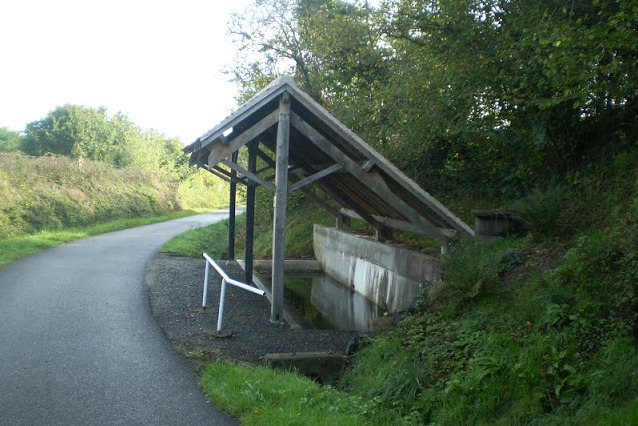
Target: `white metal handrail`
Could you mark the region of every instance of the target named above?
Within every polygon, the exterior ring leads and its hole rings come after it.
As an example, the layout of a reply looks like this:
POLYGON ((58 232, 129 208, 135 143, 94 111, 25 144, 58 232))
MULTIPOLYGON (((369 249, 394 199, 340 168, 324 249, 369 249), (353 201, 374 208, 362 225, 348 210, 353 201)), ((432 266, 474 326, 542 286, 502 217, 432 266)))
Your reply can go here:
POLYGON ((227 283, 238 287, 253 293, 264 296, 265 292, 259 289, 233 279, 228 276, 223 270, 207 253, 203 253, 203 257, 206 259, 206 263, 203 294, 202 308, 206 308, 206 304, 209 278, 209 265, 213 266, 222 278, 221 284, 220 301, 217 326, 217 332, 221 331, 222 327, 226 285, 227 283))

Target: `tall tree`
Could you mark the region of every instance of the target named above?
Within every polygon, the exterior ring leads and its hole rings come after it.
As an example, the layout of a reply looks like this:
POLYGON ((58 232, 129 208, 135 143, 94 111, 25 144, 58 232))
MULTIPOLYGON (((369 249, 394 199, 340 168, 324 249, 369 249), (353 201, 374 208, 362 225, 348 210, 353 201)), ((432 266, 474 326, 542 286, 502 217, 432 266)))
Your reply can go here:
POLYGON ((236 35, 242 52, 251 52, 239 60, 232 73, 251 94, 282 73, 292 74, 300 85, 353 129, 430 190, 448 192, 480 182, 486 193, 515 196, 532 186, 559 179, 606 150, 619 149, 638 140, 638 54, 638 1, 579 0, 568 3, 556 0, 385 0, 375 10, 365 3, 333 0, 257 0, 248 13, 236 16, 230 32, 236 35))
POLYGON ((91 108, 73 105, 63 105, 52 111, 43 119, 30 123, 26 127, 24 149, 25 153, 37 156, 50 154, 89 159, 120 165, 123 160, 121 152, 124 148, 122 141, 117 138, 117 134, 109 123, 109 119, 105 108, 91 108))

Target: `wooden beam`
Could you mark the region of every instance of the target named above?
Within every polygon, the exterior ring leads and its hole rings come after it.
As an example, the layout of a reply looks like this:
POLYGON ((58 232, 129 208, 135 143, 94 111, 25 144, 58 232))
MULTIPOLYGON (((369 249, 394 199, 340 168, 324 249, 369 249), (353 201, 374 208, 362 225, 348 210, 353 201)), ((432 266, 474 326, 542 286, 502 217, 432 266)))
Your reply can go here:
POLYGON ((335 185, 330 185, 323 182, 318 182, 317 186, 319 186, 321 190, 342 206, 349 206, 359 214, 362 219, 376 228, 381 225, 360 205, 360 203, 351 196, 335 185))
MULTIPOLYGON (((428 235, 419 227, 410 222, 376 215, 372 216, 381 224, 387 227, 395 229, 400 231, 409 232, 420 235, 428 235)), ((343 208, 339 211, 343 216, 362 220, 362 217, 354 211, 350 209, 343 208)), ((447 229, 439 228, 440 232, 446 235, 446 237, 451 238, 457 234, 457 231, 453 229, 447 229)))
POLYGON ((229 140, 228 144, 220 143, 213 143, 208 158, 208 164, 209 166, 217 164, 223 159, 229 157, 231 153, 238 150, 243 146, 250 142, 277 123, 279 114, 277 110, 275 110, 235 138, 229 140))
POLYGON ((223 180, 229 183, 231 182, 231 181, 230 177, 228 177, 213 169, 208 167, 208 165, 204 165, 202 168, 223 180))
POLYGON ((255 171, 255 174, 259 175, 259 174, 264 172, 265 171, 273 169, 275 167, 268 165, 265 166, 255 171))
POLYGON ((373 160, 369 160, 363 164, 362 169, 366 172, 370 172, 372 168, 373 168, 375 164, 373 160))
POLYGON ((325 169, 310 176, 295 183, 288 188, 288 192, 290 193, 305 186, 310 184, 343 168, 342 164, 335 164, 325 169))
POLYGON ((229 171, 224 169, 218 165, 215 165, 212 169, 207 165, 203 165, 202 167, 207 170, 226 181, 230 183, 235 182, 240 183, 246 186, 248 185, 247 177, 238 177, 229 171))
POLYGON ((274 160, 267 154, 262 150, 258 149, 257 153, 258 157, 262 159, 266 164, 270 166, 270 168, 276 168, 276 164, 274 160))
MULTIPOLYGON (((236 172, 232 170, 231 175, 230 189, 229 206, 229 218, 228 255, 228 260, 235 260, 235 242, 236 234, 235 230, 236 220, 236 216, 235 212, 236 208, 236 172)), ((238 154, 236 150, 231 156, 231 161, 235 163, 237 162, 238 154)))
MULTIPOLYGON (((256 185, 248 185, 246 191, 246 201, 247 205, 246 210, 246 229, 245 256, 245 265, 244 269, 245 273, 245 282, 250 284, 253 280, 254 237, 255 198, 256 185)), ((248 144, 248 168, 251 173, 256 172, 256 151, 258 147, 258 141, 254 141, 248 144)))
POLYGON ((401 213, 430 236, 442 242, 446 237, 438 228, 425 219, 413 208, 390 190, 381 176, 376 172, 370 172, 366 173, 360 166, 309 124, 296 114, 291 113, 291 122, 294 127, 301 132, 313 143, 325 153, 338 163, 342 164, 347 171, 355 178, 375 192, 381 197, 389 202, 396 208, 400 209, 401 213))
POLYGON ((236 164, 228 160, 221 160, 221 163, 227 166, 233 170, 237 172, 242 174, 250 180, 258 184, 262 185, 275 193, 275 186, 270 182, 264 179, 236 164))
POLYGON ((318 196, 309 188, 304 187, 300 189, 306 196, 325 210, 330 214, 336 217, 339 215, 338 210, 333 207, 327 202, 318 196))
POLYGON ((288 185, 288 176, 290 129, 290 121, 291 115, 289 94, 286 92, 281 95, 279 106, 279 121, 277 133, 276 160, 276 169, 273 234, 272 277, 272 289, 271 322, 278 324, 283 322, 284 306, 284 282, 285 250, 286 216, 288 185))
POLYGON ((343 226, 351 227, 351 218, 342 214, 340 214, 336 216, 336 228, 338 229, 342 229, 345 227, 343 226))

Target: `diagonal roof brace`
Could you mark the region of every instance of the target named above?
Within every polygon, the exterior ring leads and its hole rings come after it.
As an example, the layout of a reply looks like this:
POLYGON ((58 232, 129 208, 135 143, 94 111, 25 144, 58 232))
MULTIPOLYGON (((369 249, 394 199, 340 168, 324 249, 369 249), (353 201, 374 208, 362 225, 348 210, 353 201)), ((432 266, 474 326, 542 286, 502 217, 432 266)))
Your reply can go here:
POLYGON ((274 192, 275 192, 275 185, 262 178, 246 169, 227 159, 224 159, 220 162, 238 173, 240 173, 250 180, 265 187, 274 192))
POLYGON ((344 167, 340 164, 336 164, 329 167, 308 177, 297 182, 289 186, 288 191, 290 193, 305 186, 342 169, 344 167))

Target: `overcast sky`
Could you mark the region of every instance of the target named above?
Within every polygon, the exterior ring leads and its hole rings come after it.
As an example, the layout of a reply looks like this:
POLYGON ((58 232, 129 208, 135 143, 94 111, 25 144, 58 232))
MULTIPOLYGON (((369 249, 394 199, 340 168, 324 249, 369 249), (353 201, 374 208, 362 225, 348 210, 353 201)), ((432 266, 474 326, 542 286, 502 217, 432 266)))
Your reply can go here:
POLYGON ((191 142, 227 116, 235 106, 235 89, 221 72, 233 60, 233 48, 225 34, 230 12, 242 12, 251 0, 33 0, 2 0, 0 7, 0 126, 22 131, 27 123, 38 120, 56 107, 68 103, 93 107, 105 106, 111 114, 121 111, 143 129, 153 128, 168 136, 179 136, 185 144, 191 142))

